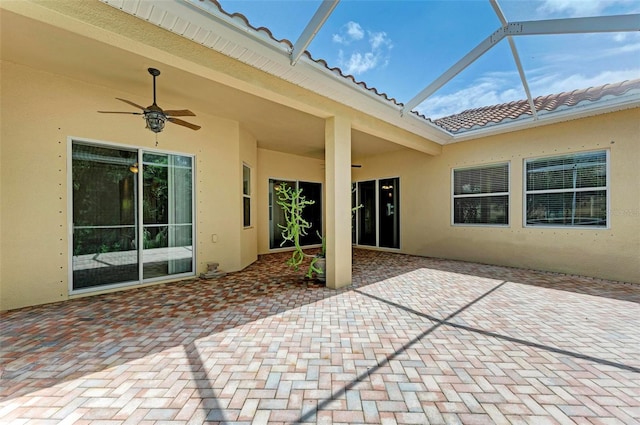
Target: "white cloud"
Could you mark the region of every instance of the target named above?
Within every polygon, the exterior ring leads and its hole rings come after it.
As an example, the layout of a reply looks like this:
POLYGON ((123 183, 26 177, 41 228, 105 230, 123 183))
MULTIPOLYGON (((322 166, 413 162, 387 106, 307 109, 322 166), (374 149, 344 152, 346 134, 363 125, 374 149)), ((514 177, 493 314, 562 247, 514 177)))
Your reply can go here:
POLYGON ((361 40, 364 36, 364 32, 362 28, 359 24, 352 21, 351 21, 347 23, 347 34, 354 40, 361 40))
POLYGON ((640 68, 633 69, 610 71, 603 71, 597 74, 590 76, 582 74, 563 75, 553 74, 533 79, 529 82, 532 92, 538 96, 571 91, 578 89, 600 86, 610 83, 615 83, 627 80, 636 79, 640 77, 640 68))
POLYGON ((351 21, 343 26, 339 34, 333 34, 332 41, 343 46, 338 52, 338 64, 346 74, 356 75, 364 73, 377 67, 386 65, 388 63, 389 53, 393 46, 391 41, 385 32, 375 32, 363 29, 361 25, 355 22, 351 21))
POLYGON ((391 40, 387 36, 386 32, 377 32, 373 33, 369 33, 369 41, 372 49, 375 50, 379 49, 385 46, 391 48, 392 46, 391 40))
POLYGON ((503 80, 487 74, 473 82, 473 83, 453 93, 432 96, 416 108, 418 112, 432 119, 438 118, 459 113, 465 110, 500 104, 524 98, 523 89, 511 83, 507 83, 503 80))
POLYGON ((371 69, 375 68, 378 64, 378 57, 372 52, 361 53, 359 52, 353 52, 345 61, 343 52, 340 52, 339 61, 347 74, 352 74, 354 75, 361 74, 371 69))
POLYGON ((365 33, 361 26, 357 22, 350 21, 342 27, 340 34, 333 34, 332 39, 334 42, 347 45, 354 41, 363 40, 365 33))
POLYGON ((606 1, 598 0, 544 0, 538 10, 538 12, 545 14, 556 14, 575 17, 582 16, 596 16, 602 14, 603 11, 612 6, 619 5, 631 4, 636 0, 610 0, 606 1))

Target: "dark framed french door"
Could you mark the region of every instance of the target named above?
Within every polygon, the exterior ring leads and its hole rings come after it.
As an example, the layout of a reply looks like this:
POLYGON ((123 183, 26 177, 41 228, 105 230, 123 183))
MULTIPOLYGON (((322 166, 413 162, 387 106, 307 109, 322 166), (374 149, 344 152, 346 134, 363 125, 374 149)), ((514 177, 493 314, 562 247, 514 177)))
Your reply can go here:
POLYGON ((358 245, 391 248, 400 248, 400 183, 399 178, 391 178, 362 181, 354 183, 352 198, 353 207, 359 206, 354 215, 352 239, 354 243, 358 245))

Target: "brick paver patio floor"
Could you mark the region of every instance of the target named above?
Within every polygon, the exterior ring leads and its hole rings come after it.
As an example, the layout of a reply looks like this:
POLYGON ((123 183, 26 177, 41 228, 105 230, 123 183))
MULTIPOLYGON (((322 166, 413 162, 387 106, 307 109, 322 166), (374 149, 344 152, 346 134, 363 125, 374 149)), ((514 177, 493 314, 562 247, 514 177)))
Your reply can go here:
POLYGON ((181 424, 192 423, 281 424, 296 423, 471 424, 640 424, 640 288, 634 285, 555 274, 370 251, 354 251, 353 286, 335 291, 313 283, 306 283, 283 266, 283 253, 265 256, 244 271, 213 280, 198 279, 1 313, 0 423, 181 424))

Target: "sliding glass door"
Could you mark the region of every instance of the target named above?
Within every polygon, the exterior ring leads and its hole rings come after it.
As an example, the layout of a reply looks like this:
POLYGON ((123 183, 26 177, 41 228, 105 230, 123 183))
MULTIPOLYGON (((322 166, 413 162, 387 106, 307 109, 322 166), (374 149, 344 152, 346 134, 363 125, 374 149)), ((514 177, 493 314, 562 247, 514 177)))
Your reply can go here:
POLYGON ((137 196, 137 177, 128 168, 137 161, 137 152, 89 145, 74 144, 72 158, 73 234, 73 290, 137 280, 139 259, 136 204, 137 196))
POLYGON ((142 207, 143 223, 143 279, 154 278, 192 271, 192 170, 190 157, 153 153, 143 153, 143 200, 142 207))
POLYGON ((376 227, 377 222, 376 211, 376 181, 365 181, 359 182, 357 192, 358 205, 363 205, 358 210, 358 232, 357 244, 362 245, 376 246, 376 227))
POLYGON ((174 275, 193 273, 193 157, 72 142, 72 208, 73 212, 72 265, 72 291, 131 283, 174 275))
POLYGON ((389 178, 387 179, 373 180, 357 182, 354 186, 354 192, 352 196, 353 207, 359 206, 353 218, 355 233, 352 238, 359 245, 392 248, 400 248, 399 191, 399 178, 389 178))

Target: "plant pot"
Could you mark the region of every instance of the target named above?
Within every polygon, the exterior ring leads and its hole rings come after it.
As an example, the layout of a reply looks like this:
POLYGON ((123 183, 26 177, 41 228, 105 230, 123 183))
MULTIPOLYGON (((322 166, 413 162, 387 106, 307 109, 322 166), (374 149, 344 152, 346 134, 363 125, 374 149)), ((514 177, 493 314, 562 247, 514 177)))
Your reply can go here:
POLYGON ((325 282, 326 280, 326 257, 316 256, 315 258, 316 260, 314 266, 319 270, 321 270, 321 272, 316 272, 316 279, 321 282, 325 282))

